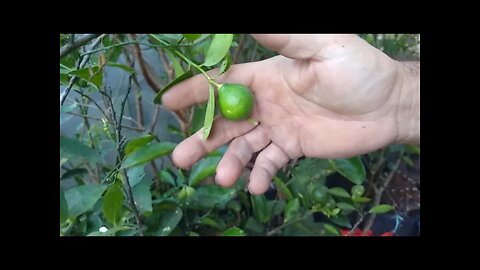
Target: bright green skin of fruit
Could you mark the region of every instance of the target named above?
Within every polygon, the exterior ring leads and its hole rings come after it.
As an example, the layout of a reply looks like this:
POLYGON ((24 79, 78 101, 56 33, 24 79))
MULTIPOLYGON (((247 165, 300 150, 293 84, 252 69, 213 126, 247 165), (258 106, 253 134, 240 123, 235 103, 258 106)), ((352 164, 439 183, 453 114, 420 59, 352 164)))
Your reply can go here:
POLYGON ((225 118, 231 120, 240 120, 247 119, 250 115, 253 109, 254 102, 254 98, 252 93, 246 86, 239 84, 228 84, 226 83, 221 86, 218 91, 218 100, 220 111, 225 118))
POLYGON ((316 203, 325 204, 329 201, 330 197, 328 193, 328 188, 325 186, 317 186, 312 192, 312 198, 316 203))

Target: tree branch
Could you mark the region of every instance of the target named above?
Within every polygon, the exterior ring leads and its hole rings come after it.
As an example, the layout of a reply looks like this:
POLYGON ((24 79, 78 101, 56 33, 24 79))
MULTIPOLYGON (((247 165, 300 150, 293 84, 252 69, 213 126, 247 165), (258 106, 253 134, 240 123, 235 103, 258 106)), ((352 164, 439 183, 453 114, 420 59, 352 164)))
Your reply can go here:
MULTIPOLYGON (((63 104, 70 91, 73 86, 74 83, 77 78, 76 76, 72 76, 69 82, 69 84, 65 90, 61 95, 60 100, 60 105, 64 105, 63 104)), ((80 69, 84 67, 88 62, 89 58, 90 60, 90 55, 86 55, 88 56, 83 57, 78 67, 78 69, 80 69)), ((93 43, 92 48, 94 48, 100 44, 101 38, 104 36, 101 36, 93 43)))
MULTIPOLYGON (((116 119, 116 115, 113 108, 113 103, 111 103, 116 133, 117 147, 117 162, 119 163, 123 160, 122 150, 121 150, 124 139, 121 134, 121 127, 124 111, 125 105, 128 97, 131 91, 132 85, 132 80, 133 74, 130 74, 129 78, 129 82, 126 95, 124 99, 121 104, 119 119, 116 119)), ((125 184, 127 191, 128 196, 135 216, 136 222, 139 227, 139 231, 141 236, 143 236, 143 227, 139 212, 136 206, 134 199, 132 190, 126 169, 122 169, 125 176, 125 184)))
MULTIPOLYGON (((75 116, 86 117, 90 119, 98 121, 102 121, 102 119, 100 118, 95 117, 88 115, 81 114, 73 112, 67 112, 67 114, 70 114, 75 116)), ((124 128, 140 132, 144 132, 146 130, 143 128, 132 127, 130 126, 123 125, 120 127, 124 128)))
MULTIPOLYGON (((382 197, 384 191, 391 181, 396 173, 402 161, 403 151, 402 151, 392 170, 388 176, 385 180, 382 186, 377 189, 376 190, 375 198, 372 207, 374 207, 380 204, 382 197)), ((372 227, 376 217, 376 214, 371 214, 367 220, 364 227, 362 234, 362 235, 366 235, 367 231, 372 227)))
POLYGON ((76 49, 84 45, 90 41, 94 39, 99 36, 101 35, 99 34, 87 34, 85 35, 84 35, 75 41, 72 41, 60 49, 60 58, 62 58, 70 53, 76 49))
MULTIPOLYGON (((161 87, 155 80, 151 74, 149 69, 144 61, 139 44, 137 43, 135 44, 134 45, 134 54, 140 66, 141 71, 144 78, 147 83, 152 89, 156 94, 160 91, 161 87)), ((132 34, 132 38, 135 40, 136 36, 132 34)))

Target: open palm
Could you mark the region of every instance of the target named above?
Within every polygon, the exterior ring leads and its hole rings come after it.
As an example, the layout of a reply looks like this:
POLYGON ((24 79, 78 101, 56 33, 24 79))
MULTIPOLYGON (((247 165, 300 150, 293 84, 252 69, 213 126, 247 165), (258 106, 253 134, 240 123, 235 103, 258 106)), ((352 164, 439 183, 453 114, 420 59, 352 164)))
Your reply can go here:
MULTIPOLYGON (((275 173, 291 159, 303 156, 323 158, 342 158, 370 152, 394 142, 398 137, 397 111, 401 80, 397 71, 399 64, 355 35, 254 35, 256 39, 265 46, 282 54, 263 61, 232 66, 227 73, 216 79, 220 82, 239 83, 247 85, 255 94, 255 104, 252 118, 260 122, 256 127, 247 121, 230 121, 220 117, 215 120, 210 137, 206 140, 202 140, 202 130, 180 143, 173 152, 173 161, 178 167, 188 168, 205 155, 228 142, 232 141, 227 151, 217 167, 216 182, 224 186, 233 185, 255 152, 260 151, 250 176, 249 191, 254 194, 263 194, 268 188, 269 184, 275 173)), ((168 108, 174 110, 182 109, 197 103, 204 103, 208 98, 208 81, 200 74, 172 88, 162 98, 162 103, 168 108)), ((209 73, 215 76, 219 72, 214 70, 209 73)))

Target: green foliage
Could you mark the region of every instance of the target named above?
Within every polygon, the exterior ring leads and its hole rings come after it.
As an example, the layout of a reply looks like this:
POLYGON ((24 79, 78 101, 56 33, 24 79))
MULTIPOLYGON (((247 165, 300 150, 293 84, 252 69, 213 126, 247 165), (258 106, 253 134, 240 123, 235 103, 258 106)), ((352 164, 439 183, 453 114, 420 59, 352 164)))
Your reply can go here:
MULTIPOLYGON (((379 181, 389 172, 397 159, 401 158, 406 165, 413 166, 420 153, 419 145, 394 145, 366 155, 343 159, 328 160, 303 157, 281 169, 272 181, 273 194, 256 196, 250 194, 246 188, 246 180, 243 175, 233 187, 222 187, 213 183, 213 175, 227 147, 223 147, 196 162, 190 169, 175 168, 171 155, 177 142, 204 128, 207 138, 214 121, 215 107, 215 84, 210 82, 210 103, 196 105, 190 110, 182 111, 187 122, 184 126, 158 117, 157 124, 169 135, 149 133, 150 116, 140 125, 136 125, 139 118, 133 108, 137 97, 146 97, 147 86, 129 95, 122 125, 135 127, 127 132, 124 126, 117 142, 115 120, 110 116, 113 112, 107 103, 102 102, 111 86, 106 83, 105 67, 127 74, 135 74, 137 80, 144 81, 136 62, 134 69, 125 61, 127 52, 129 59, 136 59, 131 50, 125 47, 141 42, 141 49, 163 51, 167 61, 164 66, 171 69, 172 81, 159 80, 154 102, 160 104, 162 95, 173 86, 197 74, 216 68, 216 72, 211 74, 213 80, 233 66, 233 55, 237 64, 269 58, 276 54, 260 45, 249 35, 245 35, 241 46, 241 34, 159 34, 130 36, 107 34, 84 68, 78 69, 81 53, 90 50, 91 42, 62 58, 60 62, 60 85, 66 88, 72 75, 79 77, 73 89, 78 89, 87 95, 102 97, 98 103, 109 116, 90 115, 100 111, 88 99, 82 99, 88 106, 69 100, 60 108, 60 234, 86 236, 237 236, 339 236, 341 229, 351 229, 357 215, 368 217, 374 214, 393 213, 398 210, 387 204, 373 205, 372 171, 379 160, 387 160, 380 168, 379 181), (63 134, 62 127, 76 117, 80 122, 73 135, 63 134), (335 175, 342 176, 342 186, 332 185, 327 179, 335 175), (88 122, 72 113, 91 116, 88 122), (142 225, 137 224, 137 218, 133 207, 137 208, 142 225), (315 221, 314 215, 322 217, 322 222, 315 221), (135 203, 130 202, 129 186, 135 203)), ((396 59, 418 57, 419 36, 410 34, 367 34, 359 36, 396 59)), ((113 100, 117 121, 122 105, 122 97, 113 100)), ((69 34, 60 34, 61 47, 68 42, 69 34)), ((164 70, 154 76, 158 78, 169 78, 164 70)), ((143 98, 143 105, 152 104, 151 100, 143 98)))

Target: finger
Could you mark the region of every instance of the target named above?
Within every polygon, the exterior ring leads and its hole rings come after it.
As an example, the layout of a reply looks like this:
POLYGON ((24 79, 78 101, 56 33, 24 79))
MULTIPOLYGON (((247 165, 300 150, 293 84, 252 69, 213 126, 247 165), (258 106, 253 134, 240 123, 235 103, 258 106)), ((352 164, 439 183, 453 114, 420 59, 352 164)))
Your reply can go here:
POLYGON ((329 45, 336 44, 340 46, 353 38, 356 38, 356 35, 336 35, 328 34, 330 35, 322 34, 254 34, 253 37, 264 46, 279 53, 280 54, 293 59, 307 59, 317 57, 323 48, 329 45))
POLYGON ((260 153, 257 158, 253 169, 250 175, 250 182, 248 188, 251 194, 258 195, 265 193, 268 189, 270 183, 272 179, 275 175, 277 171, 281 168, 286 165, 289 160, 288 155, 279 147, 276 144, 272 143, 260 153))
MULTIPOLYGON (((170 110, 179 110, 207 101, 209 96, 208 85, 208 81, 203 74, 199 74, 174 86, 162 96, 162 104, 170 110)), ((248 63, 244 64, 232 65, 228 71, 217 78, 218 72, 217 68, 206 73, 220 83, 228 82, 231 83, 237 83, 245 85, 251 89, 253 88, 254 77, 258 70, 258 63, 248 63)))
POLYGON ((251 159, 254 153, 259 151, 267 146, 270 141, 266 130, 260 125, 246 134, 233 140, 217 167, 216 176, 216 182, 220 185, 226 187, 232 186, 240 176, 244 167, 246 166, 251 159))
POLYGON ((198 131, 177 145, 172 154, 172 160, 176 166, 187 169, 191 167, 196 162, 210 152, 225 144, 234 138, 240 136, 253 129, 256 126, 248 121, 231 121, 221 117, 217 117, 214 122, 209 136, 207 140, 203 140, 203 128, 198 131))

